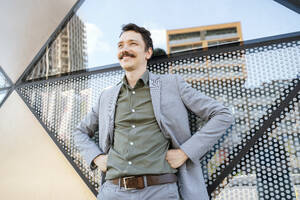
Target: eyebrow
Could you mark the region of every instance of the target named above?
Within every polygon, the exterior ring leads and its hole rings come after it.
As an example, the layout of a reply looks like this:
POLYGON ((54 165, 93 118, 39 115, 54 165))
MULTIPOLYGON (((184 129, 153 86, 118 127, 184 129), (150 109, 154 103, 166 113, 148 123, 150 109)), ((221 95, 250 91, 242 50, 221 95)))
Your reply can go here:
MULTIPOLYGON (((131 39, 127 41, 131 42, 134 41, 135 42, 139 42, 137 41, 139 40, 131 39)), ((125 42, 123 41, 119 41, 118 44, 123 43, 125 42)))

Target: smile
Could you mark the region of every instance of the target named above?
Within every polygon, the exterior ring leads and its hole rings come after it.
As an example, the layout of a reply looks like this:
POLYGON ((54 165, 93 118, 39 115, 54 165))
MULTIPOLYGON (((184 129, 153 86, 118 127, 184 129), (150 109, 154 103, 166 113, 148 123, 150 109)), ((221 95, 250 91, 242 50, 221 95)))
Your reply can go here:
POLYGON ((132 58, 134 57, 128 56, 123 56, 122 60, 132 58))

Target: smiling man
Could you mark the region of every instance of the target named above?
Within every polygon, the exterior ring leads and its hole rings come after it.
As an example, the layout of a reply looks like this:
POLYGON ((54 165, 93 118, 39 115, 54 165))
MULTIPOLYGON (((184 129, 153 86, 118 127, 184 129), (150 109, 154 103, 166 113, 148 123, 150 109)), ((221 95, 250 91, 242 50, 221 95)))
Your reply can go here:
POLYGON ((118 57, 121 67, 125 70, 125 75, 119 84, 104 90, 100 95, 98 101, 74 132, 74 141, 83 156, 94 171, 98 166, 102 173, 102 184, 97 198, 103 200, 125 200, 129 199, 138 200, 162 200, 175 199, 194 200, 198 199, 203 200, 209 199, 203 177, 200 160, 205 154, 217 141, 234 120, 228 109, 213 99, 208 97, 189 86, 179 75, 157 75, 150 73, 147 69, 147 63, 153 52, 153 46, 149 31, 134 24, 126 24, 122 29, 118 44, 118 57), (191 135, 188 118, 188 109, 208 122, 192 136, 191 135), (99 130, 99 144, 95 144, 90 138, 98 128, 99 130))

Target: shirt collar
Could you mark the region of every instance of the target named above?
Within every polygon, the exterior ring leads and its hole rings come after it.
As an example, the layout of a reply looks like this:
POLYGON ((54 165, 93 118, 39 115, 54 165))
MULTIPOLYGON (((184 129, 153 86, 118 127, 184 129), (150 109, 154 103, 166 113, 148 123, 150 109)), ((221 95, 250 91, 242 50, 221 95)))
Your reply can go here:
MULTIPOLYGON (((137 85, 140 80, 145 84, 143 85, 147 85, 148 87, 149 77, 149 72, 147 69, 143 74, 138 80, 136 84, 137 85)), ((128 88, 129 86, 129 85, 127 81, 126 75, 124 75, 123 80, 123 84, 127 86, 128 88)))

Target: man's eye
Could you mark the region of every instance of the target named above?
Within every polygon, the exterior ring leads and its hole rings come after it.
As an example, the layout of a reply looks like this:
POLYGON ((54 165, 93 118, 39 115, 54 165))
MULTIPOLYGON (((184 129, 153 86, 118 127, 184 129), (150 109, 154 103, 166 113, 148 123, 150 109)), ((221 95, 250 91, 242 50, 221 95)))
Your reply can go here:
POLYGON ((122 45, 118 45, 118 48, 122 48, 124 46, 122 45))

